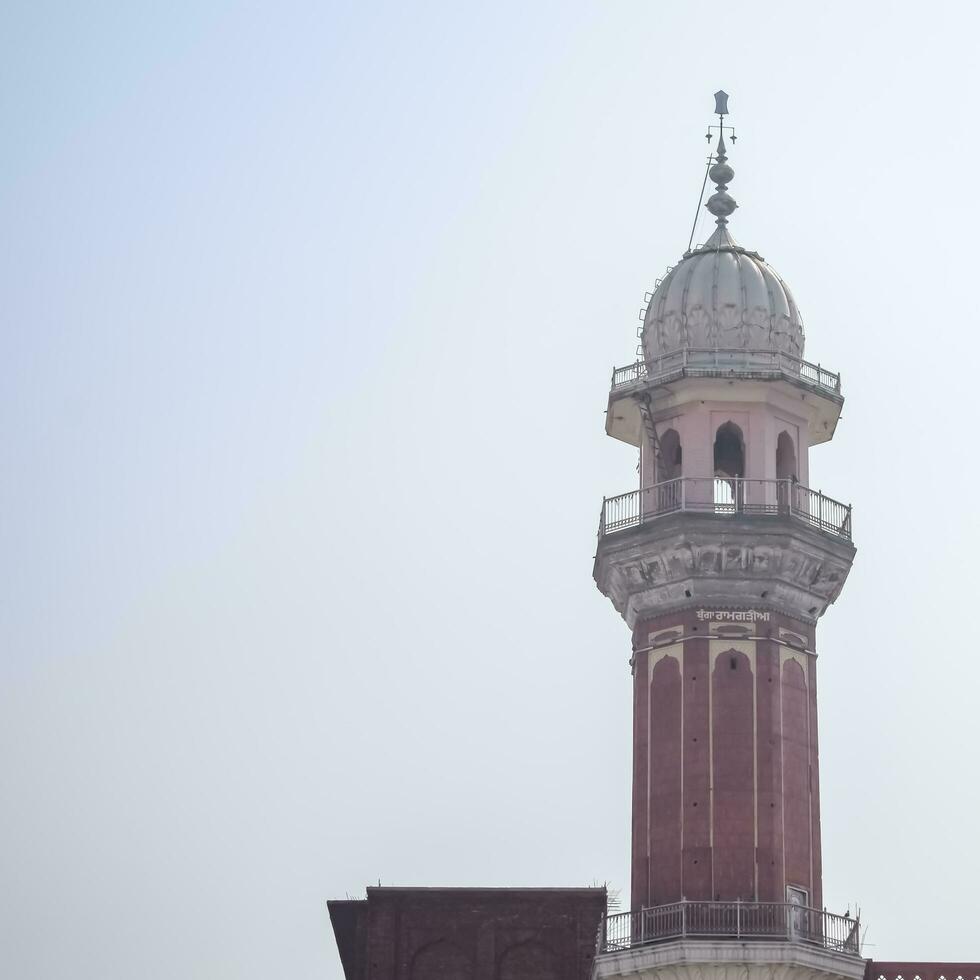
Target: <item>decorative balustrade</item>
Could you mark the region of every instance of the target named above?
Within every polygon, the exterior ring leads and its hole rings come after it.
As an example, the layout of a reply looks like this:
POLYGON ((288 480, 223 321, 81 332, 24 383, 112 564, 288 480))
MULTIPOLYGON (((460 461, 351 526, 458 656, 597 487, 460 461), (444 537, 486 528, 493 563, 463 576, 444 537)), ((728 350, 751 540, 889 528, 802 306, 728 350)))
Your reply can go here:
POLYGON ((815 945, 828 950, 855 956, 861 956, 860 920, 790 903, 726 902, 683 902, 605 916, 598 927, 597 955, 619 952, 678 938, 711 938, 782 941, 815 945))
POLYGON ((773 480, 681 477, 616 496, 604 499, 600 518, 599 537, 682 511, 734 516, 739 515, 769 515, 795 518, 821 530, 848 540, 852 538, 851 507, 789 479, 773 480))
POLYGON ((684 348, 647 361, 641 360, 613 371, 612 386, 613 391, 640 381, 665 382, 682 376, 699 377, 782 378, 803 383, 822 392, 840 397, 841 388, 840 375, 781 351, 773 349, 757 349, 749 350, 737 348, 714 349, 684 348))

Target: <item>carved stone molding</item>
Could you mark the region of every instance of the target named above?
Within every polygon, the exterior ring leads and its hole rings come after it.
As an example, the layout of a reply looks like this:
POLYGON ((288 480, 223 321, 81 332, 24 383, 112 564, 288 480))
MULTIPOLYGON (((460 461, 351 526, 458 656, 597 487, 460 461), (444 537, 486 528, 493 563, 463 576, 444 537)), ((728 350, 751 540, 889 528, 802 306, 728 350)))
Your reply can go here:
POLYGON ((635 528, 608 535, 600 541, 593 573, 599 588, 612 602, 631 628, 638 618, 699 604, 763 604, 809 622, 814 622, 840 594, 856 552, 851 543, 792 519, 687 513, 660 518, 635 528))

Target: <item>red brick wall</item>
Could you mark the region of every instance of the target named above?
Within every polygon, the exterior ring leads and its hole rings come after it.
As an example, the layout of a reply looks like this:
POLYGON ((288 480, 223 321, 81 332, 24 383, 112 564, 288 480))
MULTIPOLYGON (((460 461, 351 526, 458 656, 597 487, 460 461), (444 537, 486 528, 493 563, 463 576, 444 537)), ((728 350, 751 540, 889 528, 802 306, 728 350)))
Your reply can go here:
POLYGON ((683 870, 682 893, 692 895, 709 895, 712 887, 712 873, 710 787, 709 677, 707 639, 693 638, 685 643, 683 682, 684 712, 684 785, 683 870))
POLYGON ((941 963, 917 962, 883 962, 868 960, 864 980, 929 980, 980 980, 980 962, 966 963, 945 962, 941 963))
POLYGON ((648 775, 649 724, 648 719, 647 653, 641 653, 634 659, 634 733, 632 815, 631 882, 632 896, 649 894, 649 863, 648 806, 649 802, 648 775))
MULTIPOLYGON (((759 740, 757 750, 757 774, 758 796, 757 804, 759 849, 757 861, 758 889, 760 899, 767 899, 781 894, 785 878, 782 847, 783 806, 782 799, 782 744, 780 738, 773 737, 759 740)), ((757 646, 756 701, 758 731, 775 733, 779 731, 780 710, 779 657, 777 644, 770 641, 758 641, 757 646)))
POLYGON ((654 666, 650 680, 649 815, 651 891, 653 905, 678 901, 681 896, 681 680, 678 662, 672 658, 663 658, 654 666))
POLYGON ((785 901, 787 883, 806 888, 813 906, 821 908, 819 794, 816 711, 816 657, 781 643, 780 628, 797 633, 813 651, 814 627, 772 612, 768 623, 755 623, 726 650, 727 638, 709 634, 709 624, 691 610, 641 622, 634 633, 634 724, 632 908, 664 904, 682 899, 785 901), (670 630, 665 642, 651 645, 650 636, 670 630), (797 653, 807 666, 785 657, 787 651, 797 653), (754 651, 754 663, 743 650, 747 642, 754 651))
POLYGON ((816 660, 810 658, 808 674, 810 725, 810 784, 811 802, 810 811, 812 823, 810 839, 812 851, 812 907, 822 908, 823 899, 822 892, 822 861, 819 780, 819 761, 817 731, 817 697, 816 660))
POLYGON ((797 885, 811 892, 810 801, 808 700, 803 669, 795 660, 788 660, 783 666, 781 679, 782 695, 783 796, 785 873, 787 884, 797 885))
POLYGON ((347 980, 589 980, 597 929, 606 905, 606 889, 435 889, 369 888, 367 900, 328 903, 347 980))
POLYGON ((753 679, 749 659, 744 653, 731 650, 717 655, 712 672, 712 734, 714 803, 712 816, 713 840, 714 895, 705 897, 752 899, 755 895, 755 846, 754 837, 755 805, 753 757, 753 679))

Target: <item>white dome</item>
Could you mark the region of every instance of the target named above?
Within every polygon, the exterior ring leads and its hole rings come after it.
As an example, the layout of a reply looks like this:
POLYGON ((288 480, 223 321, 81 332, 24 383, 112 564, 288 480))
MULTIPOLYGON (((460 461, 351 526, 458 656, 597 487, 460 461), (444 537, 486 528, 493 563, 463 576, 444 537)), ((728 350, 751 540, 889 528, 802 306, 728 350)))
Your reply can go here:
POLYGON ((657 286, 649 303, 642 332, 643 348, 647 361, 683 348, 734 348, 760 350, 777 350, 802 358, 804 349, 804 333, 799 310, 787 285, 762 257, 737 245, 724 225, 720 225, 705 245, 685 255, 657 286))

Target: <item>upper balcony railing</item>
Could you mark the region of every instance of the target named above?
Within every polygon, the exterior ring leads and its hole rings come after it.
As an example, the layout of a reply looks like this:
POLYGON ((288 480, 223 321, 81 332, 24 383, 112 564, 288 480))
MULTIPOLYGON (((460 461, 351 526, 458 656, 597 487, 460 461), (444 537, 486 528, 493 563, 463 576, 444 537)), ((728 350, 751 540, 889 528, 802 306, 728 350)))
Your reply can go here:
POLYGON ((852 538, 851 507, 804 486, 791 479, 759 480, 736 478, 696 478, 680 477, 603 500, 598 537, 640 525, 667 515, 683 511, 733 516, 742 515, 764 515, 794 518, 826 532, 847 540, 852 538))
POLYGON ((796 382, 801 382, 822 393, 840 397, 841 389, 840 375, 781 351, 773 349, 748 349, 735 348, 715 349, 686 348, 661 355, 650 361, 639 360, 633 364, 612 370, 612 391, 641 381, 664 382, 685 376, 694 377, 784 378, 796 382))
POLYGON ((790 903, 728 902, 682 902, 607 916, 600 921, 596 955, 621 952, 673 939, 698 938, 781 941, 805 944, 856 957, 861 955, 860 920, 790 903))

